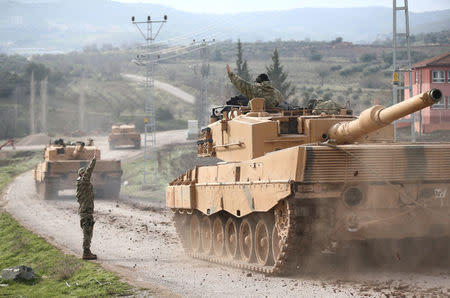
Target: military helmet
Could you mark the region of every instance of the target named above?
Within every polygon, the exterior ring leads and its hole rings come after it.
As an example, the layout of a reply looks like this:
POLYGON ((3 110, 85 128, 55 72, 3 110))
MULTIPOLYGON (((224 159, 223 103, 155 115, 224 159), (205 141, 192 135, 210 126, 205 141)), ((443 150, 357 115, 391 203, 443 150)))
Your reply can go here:
POLYGON ((86 168, 85 167, 81 167, 78 171, 78 175, 81 176, 83 175, 86 170, 86 168))

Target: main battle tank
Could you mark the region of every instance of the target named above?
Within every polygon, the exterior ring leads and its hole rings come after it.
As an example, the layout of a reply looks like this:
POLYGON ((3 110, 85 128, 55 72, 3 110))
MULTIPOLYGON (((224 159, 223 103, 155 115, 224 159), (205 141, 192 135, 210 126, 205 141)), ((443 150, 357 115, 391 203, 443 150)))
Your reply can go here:
POLYGON ((112 132, 108 138, 109 146, 110 150, 114 150, 118 146, 132 146, 136 149, 141 149, 141 138, 140 134, 136 130, 135 124, 122 124, 120 125, 112 125, 112 132))
POLYGON ((46 146, 43 153, 44 161, 36 165, 33 172, 37 192, 43 197, 48 199, 57 197, 59 190, 70 189, 75 189, 78 176, 78 169, 82 167, 87 167, 90 161, 95 155, 97 159, 95 168, 91 178, 95 193, 97 197, 118 197, 120 190, 122 173, 120 160, 101 160, 100 150, 94 146, 92 139, 86 146, 84 142, 79 142, 66 144, 61 138, 46 146))
MULTIPOLYGON (((450 200, 448 191, 450 179, 450 143, 394 143, 393 121, 438 102, 442 96, 440 90, 434 89, 387 108, 377 105, 362 112, 358 119, 350 110, 340 109, 329 115, 324 110, 312 109, 281 110, 276 113, 266 113, 263 99, 253 99, 250 103, 251 108, 233 107, 222 107, 213 114, 211 124, 204 128, 198 143, 198 156, 214 156, 224 161, 211 166, 198 166, 171 182, 166 189, 166 206, 174 211, 174 223, 185 250, 193 257, 265 273, 280 274, 298 266, 314 252, 331 252, 341 245, 354 241, 377 241, 407 239, 435 239, 448 248, 450 233, 450 200)), ((448 250, 444 250, 444 256, 448 257, 448 250)))

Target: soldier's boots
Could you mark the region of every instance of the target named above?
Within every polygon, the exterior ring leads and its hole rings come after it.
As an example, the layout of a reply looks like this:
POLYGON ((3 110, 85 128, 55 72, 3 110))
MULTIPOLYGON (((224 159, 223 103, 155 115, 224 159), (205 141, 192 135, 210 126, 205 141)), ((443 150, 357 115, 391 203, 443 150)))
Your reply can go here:
POLYGON ((97 255, 92 253, 90 250, 91 249, 85 249, 83 252, 83 254, 82 259, 87 260, 93 260, 97 259, 97 255))

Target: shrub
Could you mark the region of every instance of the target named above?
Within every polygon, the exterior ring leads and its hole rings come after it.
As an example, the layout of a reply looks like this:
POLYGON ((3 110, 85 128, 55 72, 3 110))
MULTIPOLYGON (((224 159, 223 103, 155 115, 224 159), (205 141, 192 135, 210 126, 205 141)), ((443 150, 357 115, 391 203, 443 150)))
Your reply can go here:
POLYGON ((360 56, 360 61, 363 62, 369 62, 373 61, 377 59, 377 57, 376 53, 365 53, 360 56))
POLYGON ((333 66, 329 69, 334 72, 337 71, 341 70, 342 68, 342 66, 340 65, 337 65, 333 66))
POLYGON ((377 89, 381 89, 387 87, 385 83, 374 76, 370 76, 362 79, 359 84, 362 88, 377 89))
POLYGON ((330 92, 325 93, 322 97, 323 99, 324 100, 331 100, 333 96, 334 95, 330 92))
POLYGON ((60 280, 64 280, 68 279, 81 268, 81 262, 77 259, 71 256, 66 255, 60 259, 56 262, 56 266, 53 267, 53 271, 51 272, 55 279, 60 280))

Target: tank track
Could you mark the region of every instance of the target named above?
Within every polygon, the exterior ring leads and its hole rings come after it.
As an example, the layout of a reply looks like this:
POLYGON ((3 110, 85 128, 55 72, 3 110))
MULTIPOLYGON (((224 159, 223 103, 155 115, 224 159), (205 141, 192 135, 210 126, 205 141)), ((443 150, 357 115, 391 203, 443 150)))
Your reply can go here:
MULTIPOLYGON (((189 238, 185 230, 191 214, 174 213, 174 224, 181 243, 186 253, 193 258, 231 267, 257 272, 269 275, 285 275, 293 272, 301 266, 305 256, 309 253, 312 241, 312 231, 311 226, 313 221, 315 209, 313 205, 306 205, 305 201, 295 200, 292 198, 287 198, 281 202, 269 212, 274 212, 273 220, 279 231, 279 235, 282 239, 279 256, 271 266, 262 266, 257 263, 250 263, 236 259, 232 259, 226 256, 219 257, 215 255, 207 254, 199 252, 194 252, 190 249, 189 238), (275 213, 280 209, 286 208, 286 212, 281 217, 275 213), (282 225, 282 231, 279 230, 282 225)), ((228 218, 233 216, 227 213, 228 218)), ((263 216, 268 214, 261 214, 263 216)))

